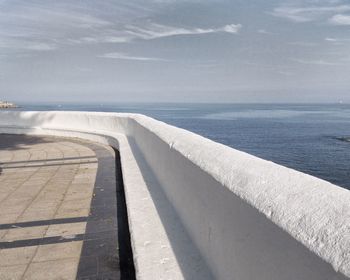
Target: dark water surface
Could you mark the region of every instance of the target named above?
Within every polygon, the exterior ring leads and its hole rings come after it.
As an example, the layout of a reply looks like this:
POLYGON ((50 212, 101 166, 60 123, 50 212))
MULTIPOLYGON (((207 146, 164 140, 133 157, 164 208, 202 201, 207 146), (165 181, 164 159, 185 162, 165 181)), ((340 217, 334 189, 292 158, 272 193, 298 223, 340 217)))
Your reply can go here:
POLYGON ((229 146, 298 170, 326 180, 350 190, 350 105, 341 104, 313 105, 267 104, 125 104, 110 105, 73 105, 69 104, 55 105, 23 105, 21 110, 75 110, 141 113, 194 132, 218 142, 229 146))

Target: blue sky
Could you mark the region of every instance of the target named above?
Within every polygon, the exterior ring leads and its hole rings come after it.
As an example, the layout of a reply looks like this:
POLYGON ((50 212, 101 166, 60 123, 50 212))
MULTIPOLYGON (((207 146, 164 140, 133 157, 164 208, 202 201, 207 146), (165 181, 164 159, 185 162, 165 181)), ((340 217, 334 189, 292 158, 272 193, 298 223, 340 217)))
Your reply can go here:
POLYGON ((0 0, 0 99, 19 101, 96 102, 100 103, 137 101, 220 102, 350 102, 350 1, 338 0, 276 1, 262 0, 147 0, 60 1, 46 0, 0 0))

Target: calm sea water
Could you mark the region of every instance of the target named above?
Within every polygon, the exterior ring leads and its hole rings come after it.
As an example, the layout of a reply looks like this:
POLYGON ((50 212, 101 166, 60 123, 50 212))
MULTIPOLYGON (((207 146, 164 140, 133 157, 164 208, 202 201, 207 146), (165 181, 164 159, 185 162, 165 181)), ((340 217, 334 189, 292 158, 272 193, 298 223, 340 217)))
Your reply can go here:
POLYGON ((298 170, 326 180, 350 190, 350 126, 350 105, 290 105, 228 104, 126 104, 104 105, 66 105, 23 105, 22 109, 29 110, 78 110, 116 112, 130 112, 141 113, 194 132, 218 142, 229 146, 298 170))

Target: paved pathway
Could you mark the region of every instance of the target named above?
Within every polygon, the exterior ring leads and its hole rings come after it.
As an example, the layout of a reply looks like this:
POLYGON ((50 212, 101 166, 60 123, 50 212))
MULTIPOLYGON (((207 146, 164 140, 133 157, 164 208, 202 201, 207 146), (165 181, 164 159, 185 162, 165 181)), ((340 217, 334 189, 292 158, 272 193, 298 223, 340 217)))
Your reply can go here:
POLYGON ((90 142, 64 138, 5 135, 0 135, 0 280, 11 279, 36 279, 134 279, 125 213, 120 170, 113 149, 90 142))

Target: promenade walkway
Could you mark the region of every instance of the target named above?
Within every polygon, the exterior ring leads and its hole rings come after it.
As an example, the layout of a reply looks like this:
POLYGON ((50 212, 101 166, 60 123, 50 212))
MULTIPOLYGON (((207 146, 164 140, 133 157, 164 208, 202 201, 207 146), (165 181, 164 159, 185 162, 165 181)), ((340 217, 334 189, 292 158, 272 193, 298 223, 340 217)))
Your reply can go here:
POLYGON ((0 280, 13 279, 133 279, 134 276, 121 175, 118 155, 112 148, 85 141, 63 138, 0 134, 0 280))

